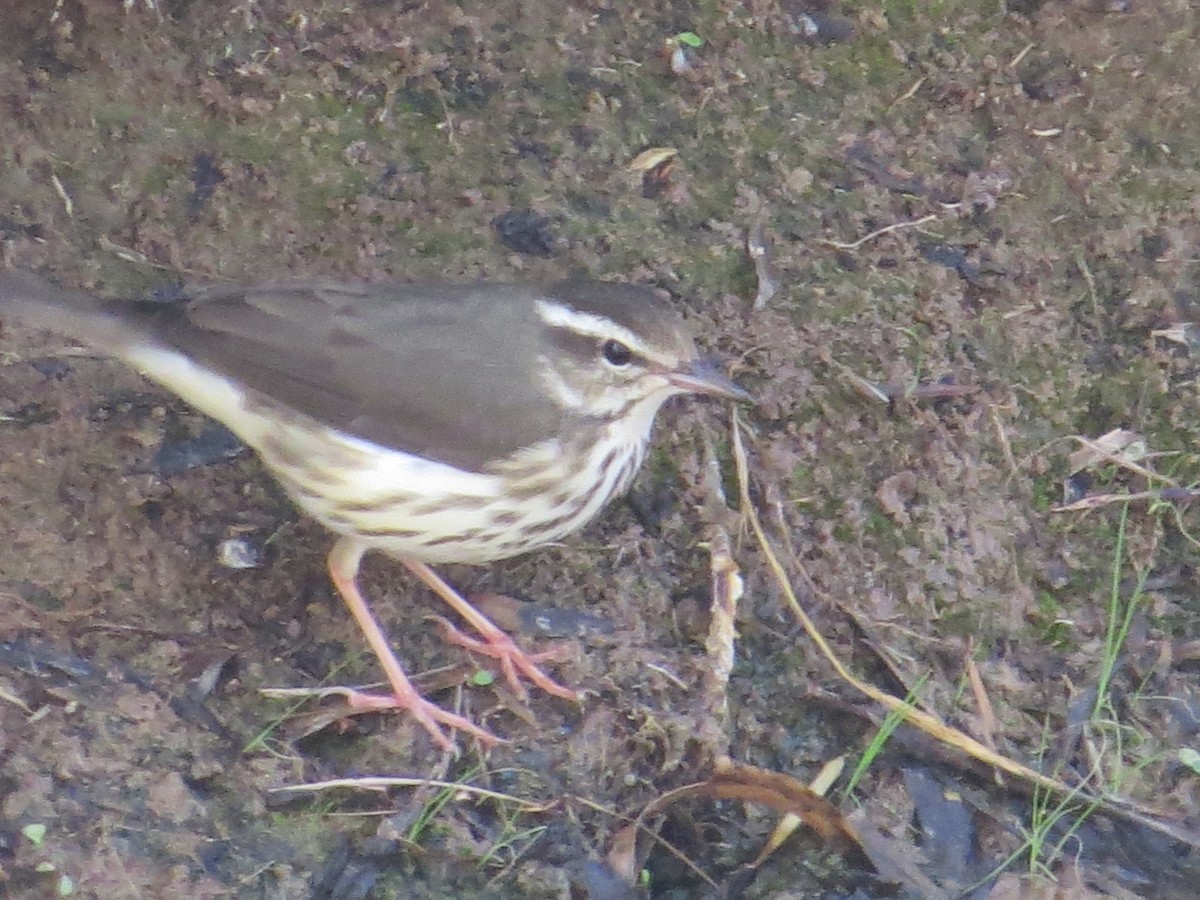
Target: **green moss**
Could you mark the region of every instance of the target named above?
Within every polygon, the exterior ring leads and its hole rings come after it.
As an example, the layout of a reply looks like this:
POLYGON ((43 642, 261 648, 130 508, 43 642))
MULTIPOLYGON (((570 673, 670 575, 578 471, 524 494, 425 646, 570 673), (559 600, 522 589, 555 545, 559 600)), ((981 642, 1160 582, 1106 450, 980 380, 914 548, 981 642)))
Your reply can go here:
POLYGON ((145 111, 132 102, 121 100, 105 99, 96 101, 91 111, 92 116, 97 126, 104 128, 123 128, 135 120, 145 115, 145 111))
POLYGON ((881 511, 874 510, 868 515, 865 525, 864 532, 877 540, 886 542, 896 538, 900 530, 894 520, 881 511))
POLYGON ((698 253, 688 259, 680 272, 686 282, 695 285, 707 295, 718 295, 724 293, 732 293, 739 296, 750 297, 754 294, 756 280, 753 270, 745 259, 744 255, 725 247, 713 246, 706 252, 698 253))
POLYGON ((843 522, 837 522, 833 528, 833 535, 836 540, 848 543, 854 543, 857 539, 857 535, 849 523, 843 522))
POLYGON ((157 194, 165 192, 179 175, 180 171, 178 167, 162 164, 158 164, 150 167, 141 179, 141 187, 144 193, 151 194, 157 194))
MULTIPOLYGON (((896 58, 895 52, 889 38, 870 36, 855 42, 853 48, 848 46, 832 49, 823 57, 822 61, 827 81, 826 89, 834 96, 854 92, 869 92, 873 95, 886 85, 892 88, 915 80, 916 74, 907 66, 896 58)), ((880 95, 877 100, 881 106, 886 97, 880 95)))
POLYGON ((1061 488, 1059 477, 1048 473, 1044 473, 1031 479, 1029 485, 1032 495, 1032 506, 1038 513, 1045 513, 1061 502, 1061 488))
POLYGON ((1031 622, 1039 641, 1057 650, 1068 651, 1078 644, 1075 628, 1067 612, 1055 596, 1048 591, 1039 591, 1037 598, 1037 610, 1031 617, 1031 622))
POLYGON ((934 604, 938 611, 938 631, 944 635, 969 636, 976 641, 991 641, 995 631, 994 623, 990 621, 988 613, 981 602, 965 603, 958 603, 954 597, 943 598, 939 591, 933 591, 934 604))
POLYGON ((813 470, 810 465, 802 463, 793 467, 790 480, 790 488, 792 493, 797 496, 807 496, 812 492, 814 485, 813 470))

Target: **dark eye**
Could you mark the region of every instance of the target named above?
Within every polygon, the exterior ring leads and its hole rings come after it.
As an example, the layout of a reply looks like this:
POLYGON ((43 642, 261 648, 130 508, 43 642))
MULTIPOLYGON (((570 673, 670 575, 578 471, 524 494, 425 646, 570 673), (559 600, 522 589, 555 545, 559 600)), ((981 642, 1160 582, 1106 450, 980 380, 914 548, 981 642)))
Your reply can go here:
POLYGON ((633 352, 629 347, 617 340, 607 340, 602 347, 602 353, 605 360, 612 365, 617 366, 625 366, 630 362, 633 356, 633 352))

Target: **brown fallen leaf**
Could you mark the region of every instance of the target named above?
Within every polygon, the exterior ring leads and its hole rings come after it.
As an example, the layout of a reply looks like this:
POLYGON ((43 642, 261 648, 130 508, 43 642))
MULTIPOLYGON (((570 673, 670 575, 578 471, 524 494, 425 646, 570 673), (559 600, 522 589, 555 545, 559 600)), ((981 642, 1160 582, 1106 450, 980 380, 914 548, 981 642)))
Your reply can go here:
POLYGON ((798 780, 788 775, 737 762, 725 757, 717 760, 712 774, 707 780, 682 787, 665 793, 644 807, 632 823, 615 834, 607 858, 608 865, 633 885, 642 865, 633 838, 641 830, 654 834, 644 823, 680 801, 693 799, 730 800, 759 804, 795 817, 826 840, 861 848, 857 832, 835 805, 798 780))

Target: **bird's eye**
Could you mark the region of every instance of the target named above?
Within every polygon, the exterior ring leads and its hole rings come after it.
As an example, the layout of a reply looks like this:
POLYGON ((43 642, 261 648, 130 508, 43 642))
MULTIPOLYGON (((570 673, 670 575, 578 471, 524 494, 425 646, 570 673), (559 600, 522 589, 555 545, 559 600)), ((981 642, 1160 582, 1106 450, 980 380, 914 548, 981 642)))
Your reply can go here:
POLYGON ((602 353, 605 360, 611 365, 620 367, 629 364, 633 357, 633 351, 626 345, 619 341, 610 339, 605 342, 602 347, 602 353))

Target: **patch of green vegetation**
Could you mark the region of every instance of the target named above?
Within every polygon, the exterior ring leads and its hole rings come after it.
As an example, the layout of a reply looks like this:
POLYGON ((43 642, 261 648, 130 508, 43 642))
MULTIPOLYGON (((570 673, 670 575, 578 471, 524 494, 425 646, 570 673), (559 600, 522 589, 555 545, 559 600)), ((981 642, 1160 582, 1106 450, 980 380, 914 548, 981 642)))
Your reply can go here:
MULTIPOLYGON (((306 801, 296 800, 289 804, 287 809, 270 811, 255 823, 274 842, 280 842, 289 848, 289 855, 295 859, 321 859, 327 855, 330 840, 331 820, 339 820, 337 830, 345 837, 341 839, 357 841, 368 839, 374 831, 374 817, 365 817, 359 822, 352 821, 345 814, 347 799, 344 791, 320 791, 309 795, 306 801)), ((229 800, 234 807, 234 816, 240 812, 238 799, 232 796, 229 800)))
POLYGON ((827 82, 824 90, 832 97, 858 93, 863 96, 876 96, 876 104, 882 105, 887 97, 879 92, 884 88, 893 88, 915 80, 916 75, 910 67, 896 57, 891 37, 871 35, 855 42, 852 48, 848 46, 832 48, 821 58, 827 82))
POLYGON ((1034 510, 1040 513, 1047 513, 1061 502, 1061 490, 1060 476, 1046 471, 1031 478, 1026 482, 1031 492, 1031 502, 1034 510))
POLYGON ((902 530, 895 520, 880 510, 873 510, 868 513, 863 531, 885 548, 889 545, 894 545, 894 547, 911 546, 909 540, 901 534, 902 530))
MULTIPOLYGON (((1028 859, 1028 871, 1031 875, 1055 880, 1055 866, 1074 843, 1077 832, 1099 805, 1099 800, 1087 801, 1081 797, 1086 789, 1085 782, 1063 797, 1036 786, 1032 798, 1028 826, 1021 829, 1025 843, 995 870, 1002 871, 1022 856, 1028 859)), ((1045 753, 1052 744, 1052 728, 1048 720, 1043 731, 1041 753, 1045 753)))
POLYGON ((482 243, 490 239, 490 235, 468 231, 451 224, 422 228, 410 245, 412 251, 417 257, 427 259, 453 259, 457 255, 465 251, 476 248, 482 243))
POLYGON ((653 482, 659 484, 678 478, 678 464, 676 460, 677 449, 673 446, 665 446, 660 443, 654 443, 647 454, 643 467, 647 477, 653 482))
POLYGON ((33 866, 38 878, 48 886, 48 893, 43 896, 69 897, 74 895, 76 885, 72 876, 59 871, 59 864, 53 858, 57 853, 46 852, 48 848, 44 845, 48 835, 48 827, 42 823, 30 823, 21 828, 21 835, 37 852, 37 856, 43 857, 33 866), (49 887, 52 881, 54 887, 49 887))
MULTIPOLYGON (((1116 532, 1109 544, 1112 556, 1104 634, 1100 654, 1095 659, 1095 668, 1084 676, 1094 687, 1094 699, 1082 738, 1093 749, 1090 769, 1068 794, 1057 794, 1037 786, 1033 794, 1027 825, 1022 828, 1023 844, 994 870, 999 873, 1018 859, 1025 858, 1031 875, 1053 879, 1063 858, 1071 853, 1075 835, 1101 804, 1100 797, 1124 795, 1132 778, 1146 768, 1160 752, 1148 733, 1142 732, 1127 711, 1137 706, 1140 690, 1114 692, 1114 679, 1120 671, 1134 621, 1145 599, 1143 591, 1149 568, 1135 564, 1126 542, 1131 510, 1127 504, 1121 508, 1116 532), (1132 563, 1138 571, 1131 590, 1126 573, 1132 563)), ((1066 624, 1056 599, 1045 592, 1038 597, 1039 617, 1050 623, 1043 631, 1044 638, 1069 643, 1058 623, 1066 624)), ((1055 724, 1047 717, 1042 736, 1040 754, 1057 745, 1055 724)))
POLYGON ((176 166, 159 163, 151 166, 144 174, 141 181, 141 187, 144 193, 152 195, 166 192, 180 175, 180 169, 176 166))
POLYGON ((978 643, 989 643, 995 638, 996 628, 991 609, 980 598, 968 603, 960 603, 957 596, 946 597, 938 587, 930 586, 927 590, 928 594, 933 597, 934 604, 938 611, 938 631, 944 635, 956 635, 971 638, 978 643))
POLYGON ((1077 426, 1079 434, 1099 435, 1113 427, 1134 425, 1155 420, 1154 410, 1159 407, 1169 405, 1175 401, 1163 392, 1146 388, 1162 381, 1157 363, 1139 353, 1133 351, 1123 359, 1119 368, 1104 372, 1091 379, 1079 398, 1081 413, 1077 426))
MULTIPOLYGON (((691 186, 692 205, 685 214, 699 226, 711 220, 718 221, 728 221, 736 204, 737 196, 737 184, 727 179, 698 177, 691 186)), ((697 173, 718 171, 725 166, 727 161, 723 153, 718 150, 693 148, 688 150, 686 158, 689 169, 697 173)))
POLYGON ((396 94, 390 114, 400 119, 408 119, 423 120, 432 125, 444 120, 446 111, 438 91, 430 87, 408 86, 396 94))
POLYGON ((360 195, 366 182, 366 177, 361 171, 349 170, 342 173, 340 177, 331 176, 329 168, 324 168, 322 178, 318 180, 304 181, 304 187, 297 192, 296 199, 299 210, 315 221, 330 217, 342 210, 344 206, 360 195))
POLYGON ((1136 614, 1141 604, 1145 599, 1144 588, 1149 569, 1144 568, 1138 573, 1136 582, 1131 590, 1126 591, 1123 587, 1123 574, 1126 561, 1126 538, 1129 510, 1126 504, 1121 510, 1113 555, 1103 651, 1101 656, 1096 689, 1097 696, 1093 713, 1094 717, 1105 715, 1118 716, 1111 693, 1112 681, 1125 647, 1136 614))
POLYGON ((850 798, 870 768, 883 752, 893 733, 904 722, 909 710, 914 709, 919 698, 929 678, 928 674, 922 674, 905 697, 905 707, 889 709, 880 726, 873 734, 850 775, 842 792, 843 798, 850 798))
POLYGON ((223 158, 234 160, 241 164, 270 170, 286 151, 280 149, 283 142, 278 132, 240 126, 233 126, 224 122, 215 122, 210 120, 201 124, 187 125, 180 135, 181 143, 192 146, 216 148, 223 158))
MULTIPOLYGON (((835 540, 849 544, 855 542, 857 538, 856 532, 850 524, 844 521, 836 521, 832 529, 832 533, 835 540)), ((817 515, 823 519, 828 517, 823 511, 817 515)))
POLYGON ((91 109, 91 114, 97 125, 102 128, 124 128, 136 119, 145 115, 145 111, 130 101, 108 98, 97 100, 91 109))
POLYGON ((1178 199, 1181 190, 1195 190, 1193 185, 1161 171, 1134 170, 1126 173, 1115 182, 1120 198, 1139 207, 1162 208, 1170 208, 1178 199))
POLYGON ((748 270, 743 254, 734 249, 712 244, 706 251, 691 255, 681 264, 680 273, 685 283, 702 287, 705 292, 710 294, 733 293, 743 296, 753 296, 753 272, 748 270))
POLYGON ((798 463, 791 471, 789 487, 793 496, 807 497, 815 490, 814 474, 812 465, 805 463, 798 463))
POLYGON ((1054 593, 1044 590, 1038 593, 1036 602, 1038 607, 1032 617, 1032 624, 1039 640, 1049 646, 1061 651, 1068 651, 1078 646, 1074 623, 1054 593))

